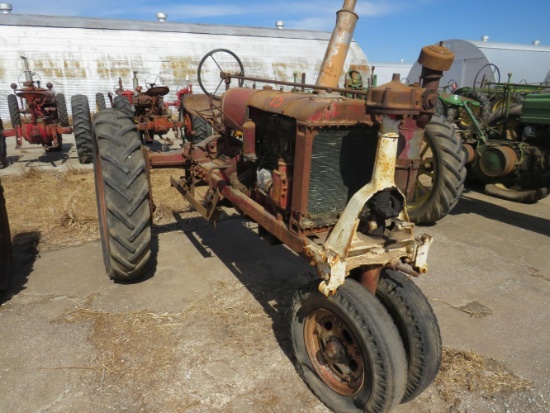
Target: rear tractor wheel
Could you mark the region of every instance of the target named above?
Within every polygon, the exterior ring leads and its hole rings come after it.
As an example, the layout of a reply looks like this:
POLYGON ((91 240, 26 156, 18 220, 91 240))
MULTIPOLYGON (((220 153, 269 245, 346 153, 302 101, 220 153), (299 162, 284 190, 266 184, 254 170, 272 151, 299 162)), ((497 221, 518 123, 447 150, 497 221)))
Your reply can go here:
POLYGON ((17 99, 17 96, 13 94, 9 94, 7 98, 8 102, 8 108, 12 125, 12 128, 15 128, 21 125, 21 116, 17 99))
POLYGON ((69 126, 69 119, 67 109, 66 102, 64 94, 60 93, 59 92, 56 96, 57 118, 58 116, 59 124, 64 127, 69 126))
POLYGON ((95 138, 93 142, 94 168, 101 240, 105 267, 109 277, 115 280, 127 280, 136 278, 143 274, 147 268, 150 256, 151 230, 150 231, 152 215, 149 199, 150 195, 146 165, 135 123, 132 116, 121 110, 110 109, 96 113, 94 120, 95 138))
POLYGON ((106 107, 106 102, 105 97, 103 93, 97 93, 96 96, 96 111, 99 111, 104 110, 108 107, 106 107))
POLYGON ((403 345, 396 327, 388 313, 376 297, 354 280, 348 278, 343 286, 339 287, 336 294, 327 298, 318 291, 318 281, 295 294, 292 306, 291 328, 292 342, 296 360, 296 367, 300 375, 315 395, 330 408, 337 412, 388 412, 398 405, 403 396, 406 384, 407 368, 403 345))
POLYGON ((456 205, 463 191, 466 176, 465 157, 460 139, 454 132, 454 128, 439 115, 433 115, 432 120, 426 125, 424 134, 423 145, 421 152, 420 167, 417 174, 413 198, 408 200, 408 213, 411 221, 420 224, 432 224, 447 215, 456 205))
POLYGON ((87 97, 84 95, 74 95, 71 99, 71 105, 73 117, 73 128, 79 161, 82 164, 87 164, 93 162, 93 150, 92 145, 93 135, 90 110, 87 97))

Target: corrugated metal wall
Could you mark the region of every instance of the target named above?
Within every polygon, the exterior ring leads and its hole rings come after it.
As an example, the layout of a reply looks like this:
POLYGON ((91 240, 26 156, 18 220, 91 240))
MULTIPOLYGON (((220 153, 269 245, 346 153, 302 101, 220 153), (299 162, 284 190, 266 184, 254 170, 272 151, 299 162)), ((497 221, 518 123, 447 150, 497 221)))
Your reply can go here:
MULTIPOLYGON (((133 71, 137 71, 139 80, 143 87, 147 74, 158 74, 171 91, 166 100, 174 100, 177 87, 185 84, 186 75, 193 85, 195 93, 202 93, 197 83, 197 66, 204 55, 216 48, 230 49, 239 56, 248 75, 287 81, 293 81, 293 72, 305 72, 307 83, 314 83, 331 33, 289 30, 242 28, 218 26, 175 24, 166 25, 159 23, 93 19, 55 18, 43 16, 2 15, 0 21, 0 114, 5 123, 9 118, 6 95, 13 92, 9 85, 17 80, 24 81, 22 56, 27 57, 31 70, 41 77, 43 85, 52 81, 56 93, 65 93, 70 112, 70 96, 77 94, 85 94, 89 97, 91 109, 95 109, 95 93, 100 92, 106 93, 112 91, 120 76, 125 87, 131 90, 133 71)), ((353 42, 345 65, 354 64, 368 71, 368 63, 365 55, 357 43, 353 42)), ((213 79, 209 89, 214 90, 219 82, 218 73, 205 73, 205 79, 213 79)))

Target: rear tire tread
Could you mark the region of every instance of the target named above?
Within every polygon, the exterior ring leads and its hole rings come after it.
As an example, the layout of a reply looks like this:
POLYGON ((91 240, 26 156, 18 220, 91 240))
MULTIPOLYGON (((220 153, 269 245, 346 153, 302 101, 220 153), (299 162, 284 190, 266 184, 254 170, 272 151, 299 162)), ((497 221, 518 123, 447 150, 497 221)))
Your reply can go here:
POLYGON ((411 207, 408 212, 410 220, 418 224, 431 224, 445 217, 457 204, 463 191, 467 170, 465 166, 465 158, 462 148, 462 143, 454 131, 454 127, 439 115, 433 115, 432 120, 426 126, 423 140, 430 139, 436 170, 436 179, 432 184, 432 188, 427 200, 423 203, 415 207, 411 207))
POLYGON ((97 196, 105 266, 110 277, 117 280, 126 280, 136 278, 143 274, 147 267, 150 257, 151 227, 151 216, 146 165, 133 118, 123 111, 114 109, 107 109, 96 114, 94 125, 96 134, 94 153, 94 163, 99 162, 95 167, 97 196), (102 210, 107 221, 103 220, 102 210), (103 194, 99 192, 103 187, 103 194))
POLYGON ((71 105, 73 117, 73 129, 79 162, 82 164, 90 164, 93 160, 93 135, 91 117, 87 96, 83 95, 75 95, 71 97, 71 105))

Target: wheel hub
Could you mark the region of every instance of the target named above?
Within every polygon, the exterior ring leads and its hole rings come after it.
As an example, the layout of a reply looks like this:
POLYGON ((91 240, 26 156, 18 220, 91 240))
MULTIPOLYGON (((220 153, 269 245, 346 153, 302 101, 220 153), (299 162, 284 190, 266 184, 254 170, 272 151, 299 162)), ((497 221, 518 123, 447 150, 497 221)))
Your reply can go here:
POLYGON ((364 381, 364 357, 355 335, 344 319, 326 309, 318 309, 308 316, 305 325, 306 348, 314 368, 321 379, 332 389, 336 392, 343 395, 353 395, 360 389, 364 381))
POLYGON ((326 356, 333 362, 343 362, 345 358, 344 348, 342 346, 338 341, 338 340, 334 338, 329 341, 326 346, 326 356))

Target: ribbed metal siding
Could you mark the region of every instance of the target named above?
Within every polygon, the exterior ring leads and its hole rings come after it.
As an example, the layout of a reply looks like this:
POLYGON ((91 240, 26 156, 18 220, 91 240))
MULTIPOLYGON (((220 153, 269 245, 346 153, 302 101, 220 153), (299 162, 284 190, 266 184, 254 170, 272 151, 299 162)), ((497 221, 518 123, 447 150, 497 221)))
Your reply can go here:
POLYGON ((351 196, 371 179, 377 142, 377 133, 374 129, 363 126, 340 128, 333 127, 321 129, 314 139, 313 143, 308 202, 308 213, 312 219, 336 219, 338 214, 342 212, 351 196))
MULTIPOLYGON (((70 112, 70 97, 76 94, 84 94, 88 96, 93 111, 95 107, 95 94, 99 92, 108 93, 121 77, 125 87, 130 88, 133 71, 137 71, 140 84, 144 85, 145 76, 152 73, 158 74, 171 91, 165 100, 174 101, 176 89, 185 84, 186 75, 194 86, 195 93, 202 93, 198 85, 196 72, 199 62, 206 53, 219 47, 233 50, 241 59, 248 75, 288 81, 292 81, 294 72, 306 72, 306 81, 314 83, 327 45, 330 34, 294 31, 285 32, 286 37, 275 37, 280 30, 250 30, 251 36, 245 28, 229 30, 227 35, 209 33, 205 28, 202 32, 177 32, 178 25, 171 24, 173 31, 144 31, 127 29, 128 22, 122 21, 118 30, 116 20, 98 20, 109 23, 110 29, 93 28, 93 24, 100 26, 92 19, 79 19, 87 23, 85 27, 41 27, 39 16, 28 16, 24 23, 34 25, 7 25, 6 20, 0 20, 0 115, 5 121, 9 119, 6 95, 12 92, 9 85, 17 80, 23 70, 21 55, 28 57, 31 69, 40 75, 44 83, 52 81, 56 92, 65 94, 70 112), (273 32, 274 37, 266 37, 273 32)), ((368 67, 365 55, 357 44, 353 41, 346 63, 368 67)), ((207 87, 215 88, 220 79, 215 74, 205 73, 207 79, 218 79, 207 87)))

